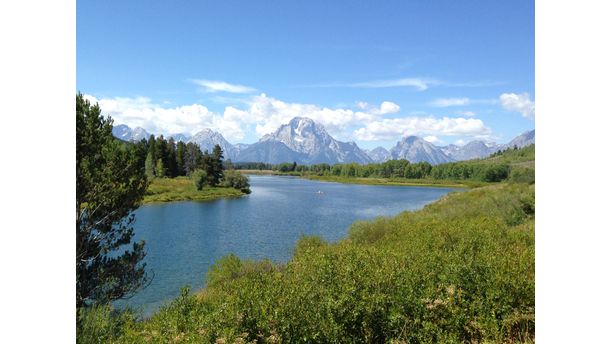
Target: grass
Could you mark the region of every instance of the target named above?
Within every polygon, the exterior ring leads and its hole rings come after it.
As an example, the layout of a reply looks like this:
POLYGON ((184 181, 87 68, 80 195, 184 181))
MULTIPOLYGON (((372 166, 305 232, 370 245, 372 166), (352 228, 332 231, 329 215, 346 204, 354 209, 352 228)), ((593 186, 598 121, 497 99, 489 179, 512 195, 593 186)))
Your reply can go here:
POLYGON ((143 199, 143 203, 167 202, 191 200, 200 201, 206 201, 215 200, 221 198, 228 198, 239 197, 245 195, 239 190, 228 187, 206 187, 200 191, 197 190, 193 181, 187 177, 177 177, 175 178, 157 178, 153 179, 143 199))
POLYGON ((85 338, 91 332, 110 342, 124 343, 165 342, 197 343, 205 342, 240 343, 252 342, 269 343, 315 342, 320 343, 357 343, 380 342, 403 343, 473 343, 529 343, 535 340, 535 186, 522 183, 498 183, 461 192, 452 193, 416 212, 404 212, 395 217, 356 222, 349 229, 348 237, 336 243, 328 243, 317 237, 304 237, 296 243, 293 256, 287 263, 275 264, 267 260, 242 260, 232 255, 218 260, 208 273, 207 288, 193 294, 186 290, 147 320, 133 322, 129 316, 113 320, 95 313, 83 316, 87 332, 79 336, 85 338), (119 331, 116 324, 123 324, 119 331))
POLYGON ((405 186, 419 186, 440 187, 463 188, 472 188, 487 185, 487 183, 474 181, 464 180, 459 181, 457 180, 416 179, 396 178, 374 178, 352 177, 307 175, 304 178, 321 181, 355 184, 378 185, 405 186))

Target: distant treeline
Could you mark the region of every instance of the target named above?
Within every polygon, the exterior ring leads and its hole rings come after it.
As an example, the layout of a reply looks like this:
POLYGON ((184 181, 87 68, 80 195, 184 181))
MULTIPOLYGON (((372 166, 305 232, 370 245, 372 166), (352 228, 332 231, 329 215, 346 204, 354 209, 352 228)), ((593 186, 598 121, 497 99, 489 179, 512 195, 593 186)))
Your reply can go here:
POLYGON ((233 167, 237 169, 270 170, 286 173, 292 173, 306 175, 351 177, 374 178, 437 179, 470 180, 488 182, 497 182, 510 178, 512 170, 522 175, 535 173, 529 169, 517 167, 512 169, 511 164, 517 161, 535 159, 535 149, 533 145, 522 149, 512 148, 494 153, 490 158, 433 165, 427 162, 411 163, 407 160, 391 160, 381 163, 374 163, 362 165, 356 163, 336 164, 332 165, 324 163, 311 165, 300 165, 295 162, 278 164, 252 163, 232 163, 233 167))
POLYGON ((197 169, 210 170, 217 168, 222 168, 223 153, 220 147, 212 152, 202 152, 199 146, 193 143, 175 142, 173 138, 165 139, 163 135, 156 138, 152 134, 148 140, 144 139, 138 142, 132 143, 126 143, 134 146, 144 162, 146 173, 148 177, 168 177, 173 178, 179 176, 184 176, 189 175, 197 169))
POLYGON ((224 163, 222 147, 215 145, 212 152, 202 151, 198 145, 194 143, 175 142, 173 138, 166 140, 163 135, 156 138, 152 135, 148 138, 135 143, 124 143, 136 150, 140 159, 144 164, 145 173, 148 178, 173 178, 181 176, 191 176, 198 190, 200 190, 205 186, 218 186, 233 187, 246 193, 250 193, 248 179, 244 176, 231 170, 231 162, 224 163))

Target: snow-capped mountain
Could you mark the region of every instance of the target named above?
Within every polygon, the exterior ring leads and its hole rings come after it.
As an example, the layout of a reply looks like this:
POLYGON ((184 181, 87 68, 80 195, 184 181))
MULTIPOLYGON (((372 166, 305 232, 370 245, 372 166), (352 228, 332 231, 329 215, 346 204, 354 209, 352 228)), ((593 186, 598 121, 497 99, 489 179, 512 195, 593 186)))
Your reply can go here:
POLYGON ((249 147, 251 146, 251 144, 239 143, 238 143, 233 146, 236 148, 237 152, 238 153, 245 150, 249 147))
POLYGON ((325 129, 322 125, 307 117, 295 117, 287 124, 282 125, 274 133, 265 135, 259 141, 240 153, 236 161, 258 161, 253 159, 257 157, 267 157, 267 162, 272 163, 294 161, 300 164, 307 164, 326 163, 330 164, 351 162, 364 163, 372 162, 369 156, 353 142, 343 142, 335 140, 325 129))
POLYGON ((405 159, 413 163, 424 162, 428 162, 431 164, 438 164, 455 161, 445 154, 441 149, 441 148, 434 145, 417 136, 408 136, 399 141, 390 151, 392 159, 405 159))
MULTIPOLYGON (((499 150, 516 147, 521 148, 535 143, 535 130, 525 132, 506 144, 499 144, 492 142, 472 141, 462 146, 452 144, 442 147, 436 146, 417 136, 409 136, 402 139, 389 151, 382 147, 378 147, 371 150, 362 150, 353 142, 344 142, 338 141, 328 134, 324 127, 311 119, 303 117, 295 117, 287 124, 283 125, 272 134, 267 134, 254 144, 239 143, 233 146, 219 133, 210 129, 204 129, 192 137, 187 134, 171 134, 175 141, 192 142, 198 145, 203 152, 207 150, 211 153, 216 143, 222 147, 225 159, 230 159, 236 162, 262 162, 275 164, 294 161, 300 164, 328 163, 329 164, 355 162, 362 164, 374 162, 382 162, 393 159, 406 159, 413 163, 426 161, 433 165, 443 163, 488 157, 499 150)), ((138 141, 151 137, 147 131, 139 127, 132 129, 128 126, 122 124, 113 127, 113 136, 125 141, 138 141)))
POLYGON ((175 142, 183 142, 187 143, 191 138, 191 135, 189 134, 182 133, 178 133, 176 134, 172 134, 168 137, 171 138, 173 138, 175 142))
POLYGON ((140 127, 136 127, 135 129, 131 129, 129 126, 122 124, 113 126, 112 132, 114 136, 124 141, 139 141, 143 139, 149 139, 150 135, 146 130, 140 127))
POLYGON ((453 144, 448 144, 450 145, 440 147, 440 148, 444 154, 450 157, 455 155, 458 154, 461 149, 461 146, 453 144))
POLYGON ((499 150, 501 146, 493 142, 475 141, 471 141, 466 144, 462 146, 458 146, 453 144, 447 146, 441 147, 442 152, 452 159, 457 161, 474 159, 486 157, 494 153, 499 150))
POLYGON ((391 159, 391 154, 388 150, 383 147, 377 147, 371 150, 364 150, 368 156, 373 160, 371 161, 378 163, 386 161, 391 159))
POLYGON ((251 145, 239 153, 235 161, 244 162, 261 162, 275 164, 286 162, 294 162, 302 163, 308 160, 308 155, 294 151, 281 142, 270 140, 268 141, 261 141, 251 145))
POLYGON ((144 129, 140 127, 133 128, 131 140, 134 141, 140 141, 143 139, 149 139, 151 134, 149 133, 144 129))
POLYGON ((504 148, 512 148, 516 146, 517 148, 521 148, 532 144, 535 144, 535 130, 531 130, 523 133, 515 138, 507 144, 502 146, 504 146, 504 148))
POLYGON ((129 126, 122 124, 121 125, 113 126, 112 133, 115 137, 124 141, 130 141, 132 136, 132 130, 129 126))
POLYGON ((188 142, 196 143, 204 153, 206 151, 211 152, 216 144, 220 145, 223 151, 224 158, 234 160, 236 156, 237 151, 235 147, 230 143, 219 133, 213 130, 206 128, 195 134, 188 142))

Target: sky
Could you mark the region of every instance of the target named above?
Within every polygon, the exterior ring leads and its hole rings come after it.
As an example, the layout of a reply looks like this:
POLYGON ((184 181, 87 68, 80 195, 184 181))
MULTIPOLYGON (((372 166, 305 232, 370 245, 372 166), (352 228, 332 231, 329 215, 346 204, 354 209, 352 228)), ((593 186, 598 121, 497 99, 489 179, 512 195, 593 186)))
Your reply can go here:
POLYGON ((154 134, 194 133, 206 127, 220 132, 232 143, 252 143, 297 116, 308 117, 322 124, 332 136, 343 141, 355 141, 362 148, 391 147, 404 136, 418 135, 437 145, 463 144, 472 140, 506 142, 535 126, 534 61, 534 1, 218 1, 94 1, 78 0, 77 5, 77 90, 93 102, 98 102, 104 114, 113 117, 116 124, 142 127, 154 134))

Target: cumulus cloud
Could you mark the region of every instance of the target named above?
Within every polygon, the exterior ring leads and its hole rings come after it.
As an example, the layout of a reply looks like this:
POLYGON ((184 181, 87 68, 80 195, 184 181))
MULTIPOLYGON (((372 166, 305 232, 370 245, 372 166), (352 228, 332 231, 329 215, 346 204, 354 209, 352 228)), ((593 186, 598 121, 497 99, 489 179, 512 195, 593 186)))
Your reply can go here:
POLYGON ((463 98, 438 98, 431 102, 431 105, 435 107, 441 107, 460 106, 467 105, 470 103, 470 99, 465 97, 463 98))
POLYGON ((399 105, 396 104, 392 102, 385 101, 381 104, 380 109, 380 114, 387 114, 398 113, 400 109, 399 105))
POLYGON ((438 137, 433 135, 428 135, 430 136, 426 136, 423 138, 424 140, 433 144, 440 144, 444 143, 444 141, 439 139, 438 137))
POLYGON ((392 102, 388 101, 384 101, 378 106, 373 106, 365 102, 357 102, 357 108, 371 114, 378 115, 383 115, 397 113, 400 111, 400 106, 392 102))
POLYGON ((445 117, 441 118, 436 118, 431 117, 412 117, 388 119, 388 118, 366 124, 365 126, 354 131, 355 137, 361 140, 369 141, 378 140, 392 140, 402 136, 415 135, 460 136, 487 137, 491 134, 490 128, 486 127, 482 121, 478 119, 454 118, 445 117))
POLYGON ((292 103, 261 94, 246 99, 238 106, 226 106, 222 112, 215 112, 200 104, 178 106, 160 105, 145 97, 125 98, 120 97, 99 99, 90 95, 84 96, 93 102, 98 102, 104 114, 112 116, 117 124, 126 124, 133 128, 142 127, 151 133, 168 135, 174 133, 195 133, 205 128, 210 128, 220 132, 232 143, 251 135, 258 137, 274 132, 282 125, 288 123, 293 117, 308 117, 323 125, 330 134, 340 140, 396 140, 402 136, 411 135, 427 136, 428 141, 438 143, 442 141, 439 137, 452 136, 463 136, 478 138, 488 138, 491 131, 481 120, 472 118, 439 118, 428 115, 413 114, 406 117, 390 118, 386 115, 400 113, 400 106, 390 101, 384 101, 377 105, 360 102, 353 107, 326 107, 314 104, 292 103))
POLYGON ((329 108, 313 104, 291 103, 286 102, 270 97, 265 94, 252 97, 246 110, 242 110, 232 109, 232 115, 243 123, 255 125, 255 130, 258 135, 264 135, 274 132, 280 125, 288 123, 294 117, 308 117, 325 126, 326 130, 331 134, 343 139, 347 139, 347 128, 352 125, 371 122, 379 119, 381 115, 398 112, 400 107, 396 104, 388 101, 382 102, 380 106, 375 107, 363 102, 357 103, 357 107, 362 111, 356 111, 346 108, 329 108))
POLYGON ((193 80, 194 83, 198 85, 206 92, 212 93, 221 92, 235 93, 244 94, 256 92, 256 89, 246 86, 235 84, 231 84, 223 81, 205 80, 200 80, 193 80))
POLYGON ((159 134, 188 133, 193 134, 205 128, 211 128, 220 132, 227 138, 234 139, 242 139, 245 134, 240 125, 231 119, 231 110, 228 117, 211 112, 207 107, 197 104, 174 107, 165 107, 152 103, 150 99, 145 97, 126 98, 128 97, 103 98, 99 99, 91 95, 83 95, 92 103, 98 103, 104 115, 110 115, 114 120, 114 124, 126 124, 132 127, 141 127, 151 133, 159 134))
POLYGON ((509 111, 521 113, 524 118, 534 119, 535 115, 535 104, 530 98, 528 93, 523 93, 519 94, 513 93, 505 93, 500 95, 499 99, 501 104, 504 109, 509 111))

